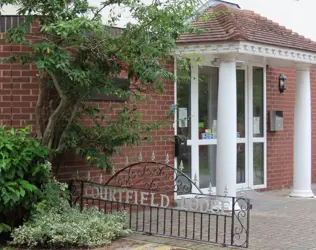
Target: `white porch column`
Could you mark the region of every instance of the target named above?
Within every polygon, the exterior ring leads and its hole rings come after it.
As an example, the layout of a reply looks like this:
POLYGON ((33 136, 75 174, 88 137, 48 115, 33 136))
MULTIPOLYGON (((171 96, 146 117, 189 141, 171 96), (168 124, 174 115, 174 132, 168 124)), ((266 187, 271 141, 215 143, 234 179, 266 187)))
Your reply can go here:
MULTIPOLYGON (((196 184, 198 188, 199 186, 199 147, 198 143, 199 137, 199 104, 198 100, 199 96, 198 77, 199 76, 198 69, 198 64, 192 61, 191 70, 191 115, 191 138, 192 142, 191 149, 191 178, 195 183, 196 184)), ((194 193, 199 193, 199 191, 193 186, 192 190, 190 190, 194 193)))
POLYGON ((311 102, 310 79, 310 73, 309 69, 297 69, 296 76, 296 87, 295 108, 294 133, 294 169, 293 190, 289 196, 296 197, 315 197, 311 189, 311 102))
MULTIPOLYGON (((214 108, 214 107, 217 103, 217 92, 218 94, 217 84, 214 84, 214 82, 217 82, 217 77, 213 75, 211 75, 208 84, 208 123, 207 127, 208 129, 212 129, 212 133, 214 134, 213 127, 213 122, 216 118, 216 114, 214 108)), ((213 187, 216 186, 216 146, 212 145, 208 145, 208 165, 210 176, 210 180, 209 180, 213 187)))
POLYGON ((219 72, 218 106, 217 136, 217 148, 216 171, 216 191, 217 195, 236 196, 236 168, 237 158, 236 143, 237 141, 236 136, 237 104, 236 81, 236 63, 234 58, 222 58, 220 63, 219 72))

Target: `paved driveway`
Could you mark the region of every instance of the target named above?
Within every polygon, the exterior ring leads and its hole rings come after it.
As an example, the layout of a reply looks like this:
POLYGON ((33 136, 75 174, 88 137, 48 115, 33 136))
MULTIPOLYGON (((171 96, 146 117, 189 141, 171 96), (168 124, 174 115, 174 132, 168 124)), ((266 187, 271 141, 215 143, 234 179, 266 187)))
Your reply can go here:
MULTIPOLYGON (((253 208, 251 212, 250 249, 293 249, 297 250, 316 249, 316 199, 301 199, 288 197, 289 190, 285 190, 279 191, 260 193, 252 191, 247 192, 247 196, 252 200, 253 208)), ((313 190, 316 191, 316 186, 313 186, 313 190)))
MULTIPOLYGON (((316 199, 301 199, 288 197, 289 190, 283 190, 270 192, 260 193, 253 191, 246 192, 246 196, 251 199, 253 206, 251 212, 250 227, 250 239, 249 241, 251 250, 275 250, 279 249, 294 250, 307 250, 316 249, 316 199)), ((188 249, 196 249, 200 250, 207 249, 223 249, 220 247, 208 244, 202 244, 178 240, 145 236, 138 234, 134 234, 131 238, 163 244, 186 247, 188 249)), ((316 184, 313 189, 316 195, 316 184)))

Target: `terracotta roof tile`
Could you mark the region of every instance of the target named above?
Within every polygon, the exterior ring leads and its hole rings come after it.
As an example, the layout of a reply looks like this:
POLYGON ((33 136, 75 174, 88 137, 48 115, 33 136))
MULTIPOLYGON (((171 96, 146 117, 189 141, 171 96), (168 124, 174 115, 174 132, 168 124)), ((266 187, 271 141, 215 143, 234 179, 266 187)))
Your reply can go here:
POLYGON ((252 11, 233 8, 231 8, 224 4, 220 4, 209 8, 204 13, 203 17, 209 17, 206 19, 201 17, 197 20, 193 21, 192 25, 203 29, 202 34, 183 34, 177 42, 179 44, 210 42, 229 41, 246 41, 270 45, 287 47, 289 48, 307 51, 316 52, 316 43, 272 21, 252 11))

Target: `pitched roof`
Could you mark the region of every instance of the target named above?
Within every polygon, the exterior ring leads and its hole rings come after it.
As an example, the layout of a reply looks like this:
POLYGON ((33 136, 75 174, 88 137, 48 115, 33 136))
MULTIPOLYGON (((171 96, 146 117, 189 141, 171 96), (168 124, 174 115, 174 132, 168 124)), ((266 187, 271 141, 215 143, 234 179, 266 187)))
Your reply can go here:
POLYGON ((192 22, 192 25, 204 29, 201 34, 183 34, 177 42, 177 44, 198 43, 207 43, 227 41, 245 41, 277 46, 278 46, 307 51, 316 52, 316 43, 276 23, 252 11, 232 8, 224 4, 218 4, 207 9, 202 16, 209 19, 201 18, 192 22))

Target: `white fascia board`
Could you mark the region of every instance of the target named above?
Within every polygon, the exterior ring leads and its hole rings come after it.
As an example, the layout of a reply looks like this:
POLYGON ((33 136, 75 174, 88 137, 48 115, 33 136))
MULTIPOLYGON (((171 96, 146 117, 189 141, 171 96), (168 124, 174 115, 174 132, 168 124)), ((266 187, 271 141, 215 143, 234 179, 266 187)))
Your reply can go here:
POLYGON ((297 63, 311 64, 316 65, 316 53, 300 50, 283 47, 273 46, 262 44, 243 41, 241 42, 201 43, 199 44, 190 44, 178 45, 175 50, 173 54, 180 56, 184 56, 195 57, 201 55, 211 55, 234 54, 239 54, 257 56, 264 57, 268 59, 277 59, 289 61, 297 63))

